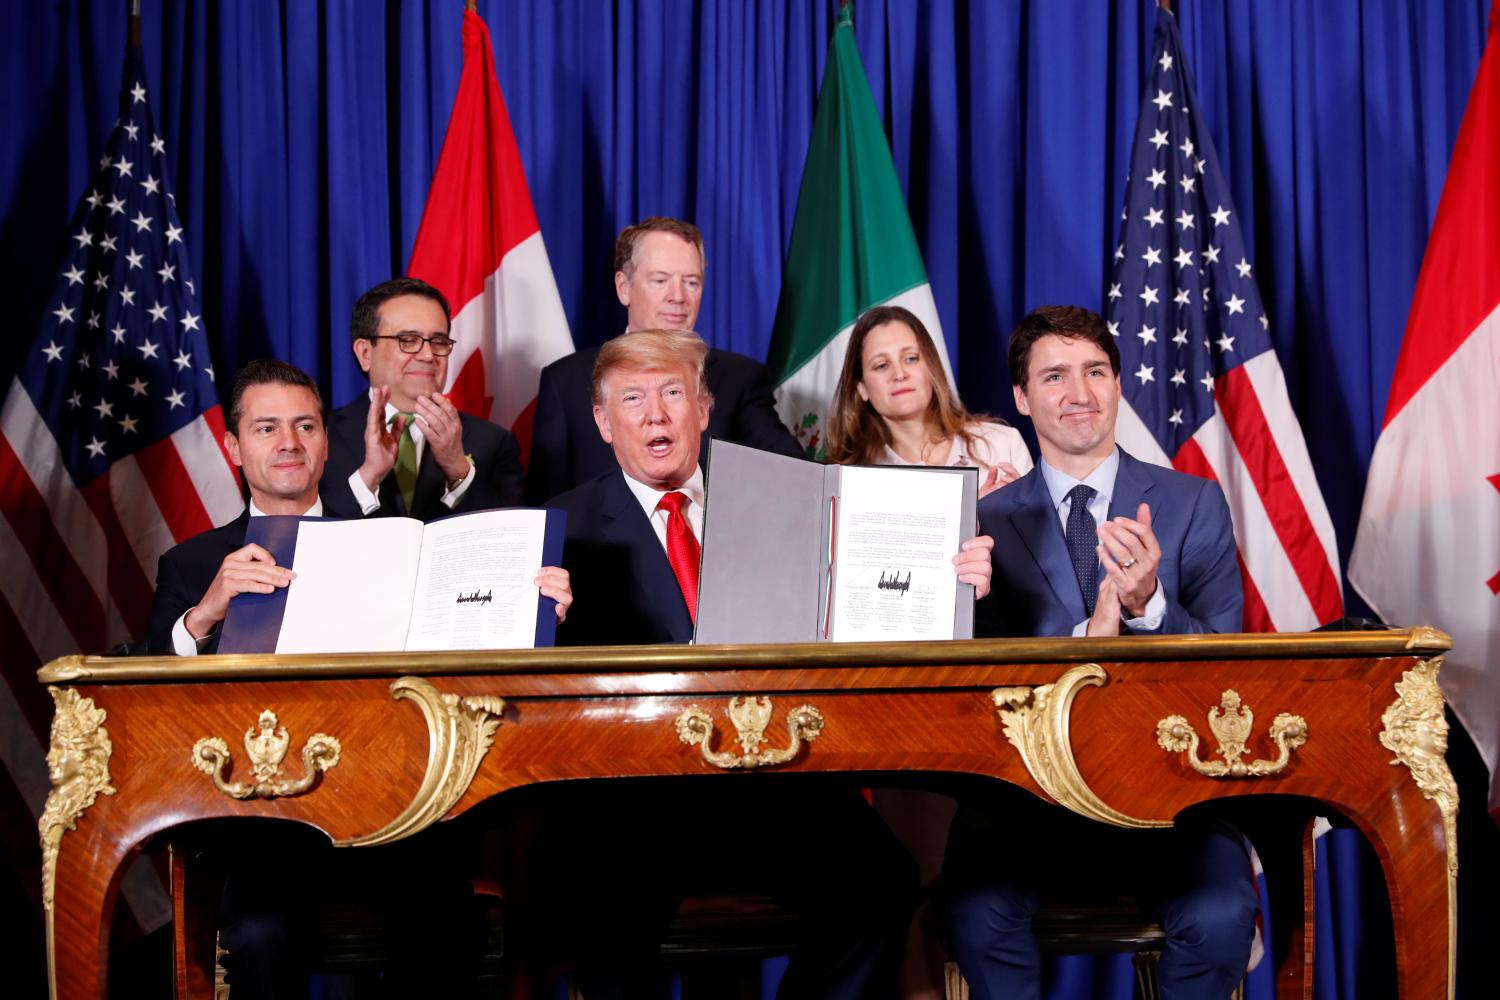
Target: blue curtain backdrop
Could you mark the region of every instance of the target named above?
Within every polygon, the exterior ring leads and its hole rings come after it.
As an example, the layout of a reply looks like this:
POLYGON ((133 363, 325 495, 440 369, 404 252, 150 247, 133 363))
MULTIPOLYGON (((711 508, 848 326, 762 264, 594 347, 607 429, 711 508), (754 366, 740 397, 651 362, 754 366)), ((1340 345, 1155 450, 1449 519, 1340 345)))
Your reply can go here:
MULTIPOLYGON (((460 0, 245 0, 145 0, 143 37, 152 94, 220 373, 268 353, 305 367, 338 405, 365 386, 347 348, 347 313, 360 290, 405 268, 460 72, 460 0)), ((1279 353, 1346 560, 1423 247, 1485 35, 1487 0, 1178 0, 1181 30, 1201 102, 1240 211, 1279 353)), ((480 0, 495 41, 498 71, 575 341, 598 344, 623 326, 609 275, 613 234, 645 214, 683 215, 705 229, 710 270, 700 328, 711 344, 765 357, 833 13, 833 0, 480 0)), ((964 398, 973 408, 1011 414, 1003 362, 1006 332, 1029 307, 1052 302, 1102 306, 1156 0, 858 0, 854 32, 905 188, 964 398)), ((66 244, 68 216, 88 182, 115 114, 126 31, 126 0, 8 0, 0 72, 0 268, 9 304, 3 381, 35 332, 66 244)), ((1356 996, 1352 940, 1339 967, 1320 970, 1321 996, 1356 996)), ((1331 873, 1330 889, 1363 884, 1340 873, 1362 866, 1354 860, 1331 873)))

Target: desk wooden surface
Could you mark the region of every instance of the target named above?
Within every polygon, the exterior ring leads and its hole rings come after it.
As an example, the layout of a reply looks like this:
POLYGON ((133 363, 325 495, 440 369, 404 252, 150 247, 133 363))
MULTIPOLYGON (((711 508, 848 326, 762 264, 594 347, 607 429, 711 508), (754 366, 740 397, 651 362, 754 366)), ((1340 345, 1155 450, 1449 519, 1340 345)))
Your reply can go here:
MULTIPOLYGON (((601 648, 422 654, 107 659, 69 656, 40 670, 57 704, 49 762, 54 784, 41 824, 49 961, 55 998, 101 997, 108 929, 124 861, 150 837, 189 821, 224 816, 269 817, 307 822, 344 847, 391 842, 518 786, 569 779, 719 773, 727 780, 758 780, 744 771, 947 772, 995 777, 1104 823, 1161 827, 1189 805, 1225 797, 1271 795, 1324 803, 1357 824, 1379 855, 1390 891, 1400 995, 1411 998, 1452 996, 1456 793, 1445 763, 1446 726, 1435 677, 1449 638, 1424 628, 1386 632, 1102 639, 1040 639, 923 643, 601 648)), ((1278 995, 1311 998, 1311 922, 1277 948, 1278 995)), ((1305 872, 1283 868, 1274 880, 1310 908, 1305 872)), ((1287 830, 1289 851, 1268 850, 1277 860, 1301 858, 1304 829, 1287 830)))

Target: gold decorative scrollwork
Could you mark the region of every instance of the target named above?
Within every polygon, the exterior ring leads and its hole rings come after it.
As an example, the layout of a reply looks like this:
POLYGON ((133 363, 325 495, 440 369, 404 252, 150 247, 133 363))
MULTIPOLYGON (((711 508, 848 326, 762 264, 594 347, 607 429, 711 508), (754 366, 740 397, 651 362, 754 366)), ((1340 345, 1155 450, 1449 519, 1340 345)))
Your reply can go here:
POLYGON ((1448 879, 1449 923, 1448 981, 1450 999, 1453 995, 1456 974, 1457 876, 1458 867, 1456 818, 1458 809, 1458 791, 1445 757, 1449 729, 1444 713, 1444 700, 1437 680, 1443 657, 1417 662, 1395 685, 1397 698, 1383 713, 1380 743, 1396 755, 1391 765, 1404 764, 1425 797, 1435 803, 1442 817, 1445 837, 1448 879))
POLYGON ((107 713, 90 699, 81 697, 74 690, 50 688, 55 708, 51 729, 47 763, 51 786, 38 825, 42 859, 42 883, 50 996, 56 996, 55 955, 53 914, 57 861, 64 832, 75 829, 77 821, 100 794, 115 795, 109 772, 112 744, 104 725, 107 713))
POLYGON ((393 699, 415 701, 428 725, 429 751, 425 776, 410 804, 394 820, 370 834, 339 842, 337 846, 372 846, 396 841, 421 831, 446 815, 468 788, 493 741, 506 707, 503 698, 485 695, 463 697, 442 692, 431 683, 419 677, 407 676, 392 682, 390 689, 393 699))
POLYGON ((728 715, 737 731, 737 738, 744 753, 711 750, 710 746, 714 725, 711 715, 696 705, 691 705, 676 717, 675 726, 680 740, 685 744, 699 746, 704 761, 721 769, 749 769, 783 764, 795 758, 804 742, 813 742, 826 726, 822 713, 813 704, 803 704, 791 710, 786 718, 790 744, 785 748, 760 751, 765 731, 772 718, 772 702, 767 696, 746 697, 735 697, 729 702, 728 715))
POLYGON ((308 737, 301 752, 303 775, 298 779, 277 778, 290 745, 287 729, 280 727, 276 714, 268 709, 260 714, 257 725, 246 730, 243 744, 250 761, 254 781, 228 782, 224 776, 232 758, 226 741, 216 736, 200 738, 191 749, 192 765, 210 776, 215 787, 225 795, 235 799, 291 797, 305 793, 312 787, 319 773, 337 765, 341 757, 341 744, 335 737, 320 732, 308 737))
POLYGON ((995 689, 992 694, 1006 736, 1020 753, 1028 770, 1043 790, 1060 804, 1082 816, 1121 827, 1144 828, 1172 826, 1170 821, 1143 820, 1126 815, 1103 802, 1082 777, 1071 750, 1069 723, 1072 702, 1082 687, 1102 685, 1106 679, 1105 671, 1097 664, 1084 664, 1070 669, 1054 684, 1035 687, 1004 687, 995 689))
POLYGON ((1186 718, 1176 714, 1162 719, 1157 723, 1157 743, 1165 750, 1173 753, 1186 751, 1187 760, 1195 772, 1208 777, 1252 778, 1277 774, 1286 768, 1292 751, 1307 743, 1308 731, 1305 720, 1300 716, 1283 713, 1277 715, 1269 728, 1269 735, 1279 750, 1274 760, 1259 759, 1246 763, 1241 759, 1247 752, 1246 742, 1253 727, 1253 712, 1243 703, 1239 694, 1231 689, 1222 693, 1220 705, 1207 712, 1208 725, 1219 745, 1219 753, 1225 760, 1202 760, 1198 753, 1200 738, 1186 718))

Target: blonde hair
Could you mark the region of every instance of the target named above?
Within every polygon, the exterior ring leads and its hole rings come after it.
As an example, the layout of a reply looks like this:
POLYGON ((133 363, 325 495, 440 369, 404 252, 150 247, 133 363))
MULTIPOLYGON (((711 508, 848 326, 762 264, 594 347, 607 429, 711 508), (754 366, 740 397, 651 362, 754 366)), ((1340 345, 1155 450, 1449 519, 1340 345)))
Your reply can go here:
POLYGON ((639 370, 660 370, 686 368, 694 374, 697 396, 706 407, 712 405, 712 396, 706 384, 705 367, 708 350, 706 343, 694 332, 670 330, 639 330, 617 336, 602 346, 595 362, 592 377, 592 398, 595 405, 603 405, 603 381, 613 371, 624 368, 639 370))
POLYGON ((972 453, 980 439, 969 429, 973 423, 991 419, 981 415, 970 414, 952 390, 940 364, 934 342, 920 319, 909 310, 899 306, 877 306, 860 315, 851 333, 841 374, 827 419, 825 461, 831 464, 876 464, 892 440, 888 427, 871 403, 859 397, 858 386, 863 377, 863 346, 869 332, 894 321, 907 326, 915 336, 922 361, 932 388, 928 409, 924 417, 924 426, 933 442, 958 438, 964 441, 972 453))

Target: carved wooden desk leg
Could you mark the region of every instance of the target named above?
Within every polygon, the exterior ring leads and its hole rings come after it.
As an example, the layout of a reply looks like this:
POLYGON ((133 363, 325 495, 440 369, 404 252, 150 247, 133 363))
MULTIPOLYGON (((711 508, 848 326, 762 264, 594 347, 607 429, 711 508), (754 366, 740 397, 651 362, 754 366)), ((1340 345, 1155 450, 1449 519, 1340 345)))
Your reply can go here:
POLYGON ((1390 891, 1398 984, 1402 998, 1453 998, 1455 989, 1456 929, 1457 828, 1458 790, 1445 758, 1448 742, 1448 727, 1437 682, 1441 657, 1414 664, 1395 685, 1397 698, 1382 714, 1379 742, 1410 775, 1410 782, 1404 782, 1363 811, 1360 823, 1380 859, 1390 891))
POLYGON ((56 1000, 99 1000, 104 997, 110 919, 118 889, 111 891, 110 883, 123 864, 125 853, 114 843, 92 835, 97 826, 86 819, 61 842, 57 861, 55 886, 51 916, 52 926, 51 945, 56 1000))
POLYGON ((1451 941, 1453 912, 1443 825, 1432 802, 1394 803, 1366 832, 1380 859, 1389 890, 1395 941, 1395 965, 1401 998, 1451 998, 1453 994, 1451 941), (1421 844, 1422 812, 1434 813, 1433 821, 1427 825, 1428 844, 1421 844))

